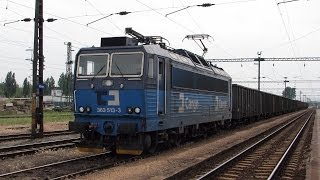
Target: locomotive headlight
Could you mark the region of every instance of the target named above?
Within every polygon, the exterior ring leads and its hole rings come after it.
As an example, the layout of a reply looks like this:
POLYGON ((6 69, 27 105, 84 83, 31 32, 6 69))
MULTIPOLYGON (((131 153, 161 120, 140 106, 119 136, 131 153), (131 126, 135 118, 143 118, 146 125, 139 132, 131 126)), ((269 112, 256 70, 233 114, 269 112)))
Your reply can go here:
POLYGON ((133 108, 129 107, 127 109, 127 113, 130 114, 134 113, 133 112, 133 108))
POLYGON ((113 81, 111 80, 104 80, 103 83, 103 85, 108 86, 112 86, 113 85, 113 81))
POLYGON ((80 106, 79 108, 79 112, 82 113, 85 111, 84 107, 80 106))
POLYGON ((134 111, 136 114, 140 114, 141 110, 140 108, 136 107, 134 110, 134 111))
POLYGON ((87 113, 91 112, 91 108, 90 107, 86 107, 86 112, 89 112, 87 113))

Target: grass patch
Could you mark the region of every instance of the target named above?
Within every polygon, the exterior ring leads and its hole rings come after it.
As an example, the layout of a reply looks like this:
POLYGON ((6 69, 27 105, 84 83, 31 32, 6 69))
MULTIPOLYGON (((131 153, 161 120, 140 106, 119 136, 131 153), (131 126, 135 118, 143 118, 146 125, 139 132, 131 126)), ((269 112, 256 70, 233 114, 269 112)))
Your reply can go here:
MULTIPOLYGON (((51 111, 47 112, 44 112, 44 123, 48 123, 63 122, 67 122, 73 120, 74 118, 73 112, 56 112, 51 111)), ((3 125, 24 125, 31 124, 31 115, 29 114, 25 114, 27 115, 19 115, 24 117, 14 117, 12 114, 10 117, 4 118, 0 118, 0 126, 3 125)), ((17 116, 16 114, 15 116, 17 116)))

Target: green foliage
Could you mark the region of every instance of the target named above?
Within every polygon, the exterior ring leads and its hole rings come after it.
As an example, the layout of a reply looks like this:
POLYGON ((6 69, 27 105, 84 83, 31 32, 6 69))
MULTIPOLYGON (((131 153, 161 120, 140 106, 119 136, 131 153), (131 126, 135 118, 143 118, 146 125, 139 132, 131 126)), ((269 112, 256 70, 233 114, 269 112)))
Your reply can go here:
POLYGON ((25 97, 23 95, 23 89, 21 86, 20 88, 18 84, 16 90, 14 97, 19 98, 25 97))
POLYGON ((55 87, 55 81, 53 77, 51 76, 49 79, 48 77, 44 83, 46 87, 44 90, 44 95, 50 95, 51 93, 51 89, 52 91, 55 87))
POLYGON ((3 96, 4 96, 4 83, 2 81, 0 84, 0 97, 3 96))
POLYGON ((296 88, 286 87, 282 93, 283 97, 285 97, 291 99, 295 99, 296 97, 296 88))
POLYGON ((5 80, 4 87, 4 95, 7 97, 13 97, 15 95, 17 88, 17 84, 15 78, 15 72, 14 74, 11 70, 10 72, 8 72, 5 80))
POLYGON ((23 83, 22 92, 23 97, 30 97, 31 87, 31 83, 26 79, 28 78, 25 78, 23 83))
MULTIPOLYGON (((72 112, 67 112, 63 113, 59 112, 55 112, 51 111, 47 112, 45 110, 44 115, 44 123, 51 123, 62 122, 66 122, 70 121, 74 119, 74 116, 72 112)), ((0 126, 5 125, 24 125, 31 124, 31 116, 12 117, 15 115, 11 115, 11 118, 9 115, 8 118, 0 118, 0 126)), ((0 116, 5 116, 5 114, 0 114, 0 116)))
POLYGON ((58 85, 63 92, 64 95, 68 96, 72 94, 73 88, 73 75, 71 74, 68 75, 63 73, 60 76, 60 77, 58 81, 58 85))

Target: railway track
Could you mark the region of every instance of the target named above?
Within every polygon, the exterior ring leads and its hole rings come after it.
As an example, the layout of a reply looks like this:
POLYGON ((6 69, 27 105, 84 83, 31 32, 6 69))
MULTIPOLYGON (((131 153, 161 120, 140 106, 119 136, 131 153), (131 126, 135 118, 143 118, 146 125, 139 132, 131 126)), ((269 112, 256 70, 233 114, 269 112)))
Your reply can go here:
MULTIPOLYGON (((0 116, 0 119, 9 119, 12 118, 10 119, 23 118, 30 118, 33 116, 29 115, 19 115, 17 116, 10 115, 6 116, 0 116)), ((60 114, 59 117, 64 117, 73 116, 73 114, 60 114)), ((50 116, 45 116, 48 117, 58 117, 53 115, 52 115, 50 116)))
POLYGON ((78 175, 82 173, 92 172, 92 171, 104 168, 113 167, 117 160, 111 158, 111 152, 106 152, 104 153, 98 154, 81 157, 62 161, 52 163, 44 165, 34 167, 20 170, 3 174, 0 174, 0 179, 22 179, 26 177, 33 179, 59 179, 73 176, 78 175))
MULTIPOLYGON (((23 133, 25 134, 20 134, 4 135, 0 136, 0 142, 15 140, 27 139, 31 139, 32 138, 30 133, 23 133)), ((56 136, 68 135, 72 134, 76 134, 77 133, 67 130, 64 130, 60 131, 56 131, 48 132, 44 132, 43 136, 45 137, 56 136)))
MULTIPOLYGON (((288 169, 282 165, 291 161, 293 162, 289 172, 294 171, 292 166, 298 162, 297 158, 293 160, 287 159, 289 154, 295 146, 308 122, 308 128, 310 125, 309 121, 313 114, 309 112, 295 118, 285 125, 277 129, 271 133, 267 132, 260 134, 259 138, 255 137, 207 159, 167 178, 168 179, 263 179, 274 178, 275 175, 278 175, 282 168, 288 169)), ((288 173, 282 173, 285 177, 289 177, 288 173)))
MULTIPOLYGON (((109 152, 102 154, 94 155, 78 158, 57 162, 39 166, 34 167, 20 170, 3 174, 0 174, 0 179, 12 179, 10 178, 18 179, 27 177, 33 179, 58 179, 71 178, 80 175, 86 174, 97 170, 109 168, 114 166, 118 164, 130 162, 130 158, 120 159, 111 157, 109 152)), ((172 176, 176 178, 170 178, 174 179, 180 177, 182 177, 177 179, 183 179, 182 176, 172 176)), ((186 179, 191 179, 188 175, 186 179)), ((266 136, 265 134, 260 136, 266 136)), ((301 116, 295 118, 301 117, 302 115, 301 116)), ((204 174, 204 172, 201 173, 204 174)))
POLYGON ((52 149, 65 148, 74 147, 76 142, 80 140, 80 138, 69 138, 71 139, 66 139, 60 140, 50 141, 35 143, 19 145, 14 146, 2 147, 0 149, 0 159, 12 157, 14 157, 18 155, 22 155, 31 154, 37 152, 41 150, 47 150, 52 149))

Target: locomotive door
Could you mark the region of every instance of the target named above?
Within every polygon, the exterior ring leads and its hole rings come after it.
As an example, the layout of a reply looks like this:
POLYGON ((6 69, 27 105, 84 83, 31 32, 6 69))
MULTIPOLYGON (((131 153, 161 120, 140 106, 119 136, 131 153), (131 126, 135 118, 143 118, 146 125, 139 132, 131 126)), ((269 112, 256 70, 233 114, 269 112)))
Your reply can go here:
POLYGON ((165 61, 164 59, 159 57, 158 60, 158 80, 157 85, 158 85, 157 89, 158 103, 158 114, 165 114, 165 77, 165 61))

